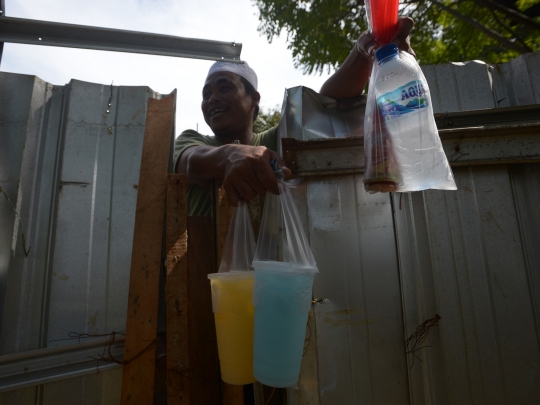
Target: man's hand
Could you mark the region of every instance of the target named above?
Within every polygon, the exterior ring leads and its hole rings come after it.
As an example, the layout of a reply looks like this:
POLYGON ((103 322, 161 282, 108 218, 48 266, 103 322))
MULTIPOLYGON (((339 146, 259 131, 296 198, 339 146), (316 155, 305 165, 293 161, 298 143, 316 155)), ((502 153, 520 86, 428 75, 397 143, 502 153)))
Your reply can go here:
MULTIPOLYGON (((325 82, 321 88, 320 93, 338 100, 353 98, 361 95, 371 75, 372 65, 374 57, 374 52, 381 47, 369 31, 365 31, 360 36, 351 52, 345 61, 329 79, 325 82)), ((415 54, 410 45, 410 40, 409 36, 414 24, 412 19, 408 17, 403 17, 398 20, 398 25, 397 30, 391 42, 395 42, 399 49, 407 52, 415 57, 415 54)))
POLYGON ((279 194, 279 190, 276 176, 270 164, 271 160, 277 159, 277 164, 283 171, 286 177, 290 176, 291 172, 277 153, 265 147, 259 146, 236 145, 232 144, 225 147, 229 149, 226 164, 223 181, 223 186, 227 194, 228 200, 233 206, 237 206, 238 200, 240 197, 248 201, 252 200, 257 194, 265 196, 268 190, 276 195, 279 194))
POLYGON ((212 184, 212 180, 221 181, 224 187, 229 201, 233 206, 237 206, 240 197, 250 202, 257 194, 266 195, 267 190, 275 194, 279 194, 279 190, 276 177, 270 163, 273 159, 277 159, 277 166, 282 169, 285 177, 289 177, 291 172, 277 153, 263 146, 253 146, 234 144, 230 144, 217 147, 204 145, 192 147, 183 152, 179 160, 177 169, 178 173, 186 173, 190 183, 208 187, 212 184))
MULTIPOLYGON (((400 50, 407 52, 416 57, 415 53, 410 44, 410 34, 414 25, 412 18, 408 17, 403 17, 398 19, 398 23, 397 30, 390 42, 396 44, 400 50)), ((356 44, 356 48, 359 53, 368 58, 373 58, 375 51, 381 47, 381 46, 368 30, 362 33, 358 39, 356 44)))

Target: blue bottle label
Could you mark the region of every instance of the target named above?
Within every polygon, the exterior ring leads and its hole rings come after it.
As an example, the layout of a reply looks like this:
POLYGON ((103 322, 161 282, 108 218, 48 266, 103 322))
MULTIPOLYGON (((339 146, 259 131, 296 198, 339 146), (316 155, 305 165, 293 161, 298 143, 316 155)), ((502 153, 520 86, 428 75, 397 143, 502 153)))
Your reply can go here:
POLYGON ((398 88, 392 92, 387 93, 377 98, 377 104, 385 120, 389 120, 401 117, 413 112, 418 111, 428 106, 427 92, 421 80, 416 80, 410 82, 405 85, 398 88))

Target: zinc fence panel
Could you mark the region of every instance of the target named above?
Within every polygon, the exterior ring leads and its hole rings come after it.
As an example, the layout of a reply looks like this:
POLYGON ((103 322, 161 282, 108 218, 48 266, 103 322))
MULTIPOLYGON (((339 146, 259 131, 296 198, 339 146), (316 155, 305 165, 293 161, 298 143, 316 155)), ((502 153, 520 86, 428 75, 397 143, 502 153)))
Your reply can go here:
POLYGON ((325 304, 316 304, 314 309, 316 321, 320 400, 320 404, 351 403, 387 403, 404 404, 409 403, 405 354, 403 348, 403 331, 399 280, 389 195, 366 196, 361 176, 345 176, 336 178, 324 178, 307 181, 307 189, 310 242, 321 273, 316 276, 314 287, 314 296, 326 299, 325 304))
MULTIPOLYGON (((0 393, 2 404, 88 403, 103 404, 118 403, 121 373, 120 365, 92 362, 87 358, 89 337, 72 338, 69 333, 97 335, 125 329, 131 251, 140 165, 148 99, 163 97, 147 87, 122 87, 96 84, 73 80, 65 86, 53 86, 36 77, 0 72, 0 119, 2 126, 2 155, 7 149, 9 158, 0 161, 0 184, 15 205, 16 213, 3 197, 0 203, 1 226, 2 243, 0 253, 0 294, 3 317, 0 332, 0 355, 10 355, 8 364, 0 360, 0 369, 12 370, 18 354, 40 370, 39 377, 17 377, 20 388, 0 393), (65 366, 47 369, 44 350, 58 347, 58 358, 69 358, 65 366), (79 342, 85 342, 85 348, 77 349, 79 342), (23 250, 22 233, 28 250, 23 250)), ((106 349, 99 343, 95 348, 96 358, 106 349)))
MULTIPOLYGON (((432 403, 495 404, 534 403, 540 396, 538 385, 540 370, 538 298, 540 261, 537 241, 540 222, 538 211, 538 164, 477 166, 453 168, 458 190, 454 192, 432 190, 393 196, 395 202, 401 197, 404 209, 394 211, 404 311, 405 333, 409 337, 424 320, 440 314, 439 326, 432 329, 425 348, 408 357, 412 404, 432 403)), ((514 106, 537 103, 538 60, 540 53, 525 54, 506 64, 491 66, 476 62, 423 67, 432 93, 436 112, 455 111, 514 106)), ((498 153, 505 153, 503 146, 498 153)))
POLYGON ((418 358, 431 364, 429 369, 423 368, 418 361, 409 367, 421 369, 411 373, 413 398, 432 396, 434 403, 510 404, 515 403, 533 403, 540 394, 538 386, 539 372, 537 365, 540 360, 537 310, 538 306, 538 268, 530 268, 539 262, 537 248, 528 249, 539 223, 533 211, 517 214, 515 206, 525 206, 538 199, 538 191, 533 189, 514 194, 512 183, 538 180, 530 178, 531 168, 527 168, 529 179, 512 174, 506 165, 458 169, 454 171, 458 186, 458 192, 425 191, 422 198, 407 196, 403 212, 396 211, 396 222, 404 299, 404 310, 407 318, 417 319, 408 326, 408 333, 414 333, 414 325, 437 313, 442 317, 418 358), (423 274, 431 269, 433 278, 419 288, 409 288, 411 281, 417 286, 427 277, 423 274), (420 228, 430 236, 422 240, 413 230, 420 228), (430 258, 427 269, 416 264, 422 261, 422 255, 430 258), (415 258, 411 260, 410 245, 416 245, 415 258), (430 289, 436 295, 436 308, 433 303, 430 289), (431 308, 431 313, 421 312, 426 307, 431 308), (410 215, 419 211, 425 211, 420 215, 410 215))
POLYGON ((2 223, 7 225, 6 230, 10 231, 9 243, 5 239, 1 249, 2 261, 5 265, 3 282, 6 293, 1 303, 3 307, 2 333, 0 339, 1 354, 8 354, 39 348, 42 340, 43 295, 47 284, 46 268, 48 259, 50 214, 53 202, 53 182, 59 136, 57 131, 63 102, 63 91, 33 76, 3 73, 1 77, 2 83, 2 103, 8 108, 2 109, 4 128, 2 142, 10 139, 15 140, 14 147, 8 149, 12 159, 2 160, 2 170, 11 172, 2 185, 14 208, 2 197, 0 204, 2 208, 2 223), (26 242, 27 256, 23 248, 23 234, 26 242))

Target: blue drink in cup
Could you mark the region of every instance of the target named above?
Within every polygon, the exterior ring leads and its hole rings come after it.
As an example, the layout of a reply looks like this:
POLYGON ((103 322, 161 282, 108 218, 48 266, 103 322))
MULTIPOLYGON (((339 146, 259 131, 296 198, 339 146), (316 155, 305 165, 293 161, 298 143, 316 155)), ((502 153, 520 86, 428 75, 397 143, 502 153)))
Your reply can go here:
POLYGON ((253 372, 256 379, 263 384, 274 387, 290 387, 298 382, 303 351, 308 314, 311 307, 313 278, 317 268, 296 268, 291 264, 286 262, 266 261, 254 261, 255 276, 253 300, 255 308, 254 331, 254 355, 253 372))

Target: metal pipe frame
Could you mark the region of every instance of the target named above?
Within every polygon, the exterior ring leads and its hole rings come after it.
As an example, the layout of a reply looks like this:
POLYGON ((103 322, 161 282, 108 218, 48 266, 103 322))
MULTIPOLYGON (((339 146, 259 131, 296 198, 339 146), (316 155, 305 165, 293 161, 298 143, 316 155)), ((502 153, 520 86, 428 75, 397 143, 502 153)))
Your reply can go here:
POLYGON ((104 371, 122 367, 124 351, 124 337, 120 336, 112 343, 110 338, 93 339, 89 341, 80 343, 36 350, 0 356, 0 393, 74 377, 95 373, 97 370, 104 371))
MULTIPOLYGON (((160 34, 60 23, 2 16, 0 20, 0 42, 77 48, 99 50, 179 57, 209 60, 218 60, 241 63, 240 58, 242 44, 233 42, 227 42, 179 37, 160 34)), ((3 7, 4 0, 0 0, 3 7)))
MULTIPOLYGON (((0 0, 0 18, 5 17, 5 0, 0 0)), ((0 43, 0 63, 1 65, 2 56, 3 52, 4 44, 1 40, 0 43)))

